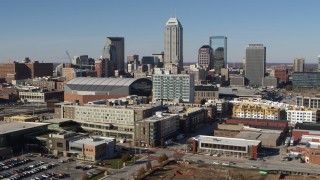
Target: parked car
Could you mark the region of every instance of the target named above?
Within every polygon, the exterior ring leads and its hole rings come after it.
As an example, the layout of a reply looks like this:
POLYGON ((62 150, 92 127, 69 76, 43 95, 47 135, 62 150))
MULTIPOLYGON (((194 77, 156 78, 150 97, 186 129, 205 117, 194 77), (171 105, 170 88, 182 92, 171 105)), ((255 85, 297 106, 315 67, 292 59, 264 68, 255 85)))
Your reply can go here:
POLYGON ((220 165, 222 163, 218 162, 212 162, 213 165, 220 165))
POLYGON ((255 169, 259 169, 259 167, 254 165, 252 166, 250 166, 250 168, 255 169))
POLYGON ((230 166, 230 163, 229 162, 225 162, 221 164, 224 166, 230 166))

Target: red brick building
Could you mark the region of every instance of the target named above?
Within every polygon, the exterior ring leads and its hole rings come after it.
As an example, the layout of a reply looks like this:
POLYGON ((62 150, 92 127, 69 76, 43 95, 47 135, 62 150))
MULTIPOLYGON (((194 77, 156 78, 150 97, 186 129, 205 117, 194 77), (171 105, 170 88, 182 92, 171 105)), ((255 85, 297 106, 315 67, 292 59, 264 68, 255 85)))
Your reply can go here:
POLYGON ((278 79, 278 83, 280 84, 281 83, 287 83, 288 81, 288 69, 285 67, 278 67, 274 68, 275 77, 279 78, 278 79))
POLYGON ((289 131, 288 122, 284 120, 269 120, 261 119, 243 118, 230 118, 226 120, 226 124, 239 124, 248 125, 257 128, 273 129, 278 130, 282 130, 285 132, 289 131))
POLYGON ((249 140, 238 138, 232 138, 213 136, 206 136, 201 135, 194 137, 187 140, 188 144, 188 150, 192 152, 193 153, 201 153, 218 154, 222 154, 231 155, 239 157, 244 157, 257 159, 261 148, 261 141, 255 140, 249 140))

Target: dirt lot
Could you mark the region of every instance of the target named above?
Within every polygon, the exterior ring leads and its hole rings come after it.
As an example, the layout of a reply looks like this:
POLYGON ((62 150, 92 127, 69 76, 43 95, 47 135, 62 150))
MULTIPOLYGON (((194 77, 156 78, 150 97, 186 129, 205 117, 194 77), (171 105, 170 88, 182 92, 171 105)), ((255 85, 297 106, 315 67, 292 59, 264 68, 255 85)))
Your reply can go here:
MULTIPOLYGON (((145 179, 150 180, 157 180, 161 179, 170 180, 193 180, 197 179, 206 180, 224 180, 228 178, 228 177, 232 179, 239 180, 274 180, 279 178, 279 175, 268 174, 266 175, 259 174, 259 170, 248 170, 229 167, 218 166, 200 165, 195 164, 185 165, 180 165, 172 163, 157 171, 145 178, 145 179)), ((290 176, 290 179, 316 179, 320 179, 319 177, 303 176, 290 176)))

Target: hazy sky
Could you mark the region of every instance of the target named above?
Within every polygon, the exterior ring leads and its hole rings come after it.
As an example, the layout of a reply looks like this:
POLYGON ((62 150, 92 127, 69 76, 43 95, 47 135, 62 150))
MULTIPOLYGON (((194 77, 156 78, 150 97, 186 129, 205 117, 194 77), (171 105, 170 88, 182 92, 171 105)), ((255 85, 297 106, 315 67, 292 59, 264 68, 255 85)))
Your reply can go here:
POLYGON ((68 50, 71 56, 86 54, 93 58, 97 58, 101 55, 106 36, 118 36, 125 37, 125 55, 136 54, 142 56, 163 51, 163 32, 166 21, 172 16, 177 17, 183 26, 184 32, 184 62, 196 62, 198 50, 201 46, 209 43, 209 36, 218 35, 228 36, 228 62, 241 62, 245 54, 245 47, 251 43, 263 43, 267 48, 267 62, 292 62, 295 57, 304 57, 307 63, 317 63, 317 57, 320 53, 320 0, 314 0, 302 1, 298 0, 198 0, 95 0, 0 0, 0 62, 11 60, 21 61, 25 57, 29 57, 33 60, 48 62, 68 62, 65 51, 68 50))

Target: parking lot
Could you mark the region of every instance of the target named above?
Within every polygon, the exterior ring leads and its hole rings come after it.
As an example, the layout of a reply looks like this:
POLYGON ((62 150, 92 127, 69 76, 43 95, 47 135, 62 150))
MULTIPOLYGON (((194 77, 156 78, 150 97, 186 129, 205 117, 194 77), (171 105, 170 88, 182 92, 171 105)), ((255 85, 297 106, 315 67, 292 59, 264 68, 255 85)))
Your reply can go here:
POLYGON ((53 156, 49 156, 47 157, 39 155, 28 154, 28 155, 21 156, 2 161, 0 164, 0 179, 11 179, 9 180, 22 179, 40 180, 49 179, 81 179, 83 174, 87 173, 89 177, 101 172, 103 171, 97 169, 89 163, 77 161, 65 158, 57 158, 53 156))

